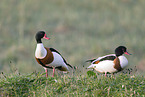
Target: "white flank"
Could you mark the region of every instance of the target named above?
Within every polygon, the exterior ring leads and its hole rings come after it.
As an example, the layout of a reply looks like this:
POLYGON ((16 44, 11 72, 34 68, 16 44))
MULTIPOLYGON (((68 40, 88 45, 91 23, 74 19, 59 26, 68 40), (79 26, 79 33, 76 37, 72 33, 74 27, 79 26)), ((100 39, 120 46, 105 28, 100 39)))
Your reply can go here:
POLYGON ((35 51, 35 57, 41 59, 42 59, 47 55, 47 51, 44 47, 42 43, 38 43, 35 51))
MULTIPOLYGON (((92 64, 87 68, 93 68, 97 71, 101 73, 107 72, 111 72, 109 73, 117 71, 113 66, 114 66, 114 62, 110 60, 105 60, 103 61, 102 61, 97 64, 92 64)), ((108 54, 110 55, 106 55, 98 58, 91 63, 93 63, 108 56, 115 56, 115 54, 108 54)))
POLYGON ((53 54, 54 59, 52 63, 48 64, 50 66, 54 66, 55 67, 60 66, 64 67, 68 70, 69 70, 66 64, 63 59, 58 53, 54 52, 52 52, 53 54))
POLYGON ((108 72, 112 73, 113 72, 117 71, 114 67, 114 62, 109 60, 104 60, 106 61, 102 61, 97 64, 93 64, 88 67, 89 68, 93 68, 97 71, 101 73, 108 72))

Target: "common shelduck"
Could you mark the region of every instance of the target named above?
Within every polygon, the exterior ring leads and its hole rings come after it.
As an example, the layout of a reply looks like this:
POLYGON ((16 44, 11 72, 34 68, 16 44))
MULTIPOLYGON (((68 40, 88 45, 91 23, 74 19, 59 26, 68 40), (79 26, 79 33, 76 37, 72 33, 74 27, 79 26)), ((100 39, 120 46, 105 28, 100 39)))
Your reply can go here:
POLYGON ((72 66, 66 62, 66 61, 58 51, 53 48, 49 48, 45 47, 44 46, 41 40, 42 38, 47 39, 51 39, 47 37, 45 32, 44 31, 40 31, 38 32, 37 32, 35 37, 36 39, 37 44, 35 53, 35 57, 38 63, 44 67, 46 73, 46 77, 48 77, 48 68, 49 68, 53 69, 53 73, 52 77, 54 77, 55 69, 57 69, 61 71, 69 71, 68 65, 69 66, 72 68, 72 66))
POLYGON ((122 70, 128 65, 128 61, 127 59, 123 54, 131 55, 131 54, 127 52, 127 48, 124 46, 120 46, 115 49, 115 54, 106 55, 98 58, 96 59, 94 59, 86 61, 87 62, 91 62, 91 65, 88 67, 86 68, 94 69, 99 72, 101 73, 105 73, 105 76, 107 76, 107 73, 113 73, 118 72, 122 70))

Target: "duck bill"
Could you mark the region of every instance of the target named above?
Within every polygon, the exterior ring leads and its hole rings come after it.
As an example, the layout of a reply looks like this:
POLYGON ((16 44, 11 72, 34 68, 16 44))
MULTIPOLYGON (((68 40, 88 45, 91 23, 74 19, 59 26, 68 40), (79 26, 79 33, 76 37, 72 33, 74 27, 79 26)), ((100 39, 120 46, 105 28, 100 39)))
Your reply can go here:
POLYGON ((43 38, 48 40, 51 39, 46 36, 46 33, 43 38))
POLYGON ((129 55, 133 55, 129 53, 127 53, 129 52, 124 52, 124 54, 129 55))

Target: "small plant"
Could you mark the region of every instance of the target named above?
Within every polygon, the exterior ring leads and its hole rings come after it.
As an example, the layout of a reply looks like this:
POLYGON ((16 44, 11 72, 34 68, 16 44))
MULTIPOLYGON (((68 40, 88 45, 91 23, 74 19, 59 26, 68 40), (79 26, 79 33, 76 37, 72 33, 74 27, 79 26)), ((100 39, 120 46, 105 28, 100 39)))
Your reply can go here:
POLYGON ((97 76, 95 75, 97 74, 92 71, 87 71, 87 75, 90 77, 93 76, 97 76))

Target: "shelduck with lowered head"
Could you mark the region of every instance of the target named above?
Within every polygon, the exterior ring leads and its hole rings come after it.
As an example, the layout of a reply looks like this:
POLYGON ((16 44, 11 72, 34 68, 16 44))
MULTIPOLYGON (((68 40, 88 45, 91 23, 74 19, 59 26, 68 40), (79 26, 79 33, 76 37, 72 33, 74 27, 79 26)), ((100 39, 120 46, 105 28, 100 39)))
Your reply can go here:
POLYGON ((96 70, 97 71, 101 73, 105 73, 105 77, 109 71, 109 73, 111 73, 118 72, 122 70, 128 65, 128 61, 127 59, 123 54, 131 55, 131 54, 127 52, 127 48, 124 46, 120 46, 115 49, 115 54, 106 55, 102 57, 99 57, 99 58, 86 61, 87 62, 91 62, 91 65, 88 67, 86 68, 90 69, 91 69, 91 68, 96 70))
POLYGON ((55 69, 57 69, 61 71, 69 71, 69 70, 68 66, 72 68, 72 66, 66 62, 66 61, 58 51, 53 48, 49 48, 45 47, 44 46, 41 39, 43 38, 49 40, 47 39, 51 39, 47 37, 45 32, 44 31, 40 31, 38 32, 37 32, 35 37, 36 39, 37 44, 35 52, 35 57, 38 63, 44 67, 46 73, 46 77, 48 77, 48 68, 49 68, 53 69, 53 73, 52 77, 54 77, 55 69))

